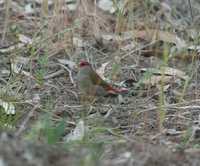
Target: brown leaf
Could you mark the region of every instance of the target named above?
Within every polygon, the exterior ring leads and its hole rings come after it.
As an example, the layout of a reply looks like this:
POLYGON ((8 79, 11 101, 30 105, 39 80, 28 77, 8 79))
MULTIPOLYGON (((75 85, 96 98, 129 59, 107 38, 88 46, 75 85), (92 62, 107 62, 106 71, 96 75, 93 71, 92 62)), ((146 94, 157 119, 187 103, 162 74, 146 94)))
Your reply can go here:
MULTIPOLYGON (((161 72, 161 70, 153 69, 151 69, 152 72, 153 70, 153 74, 160 74, 160 76, 163 72, 164 75, 173 76, 186 80, 188 79, 188 77, 185 72, 181 71, 181 70, 169 67, 163 67, 161 72)), ((148 68, 144 68, 140 70, 145 71, 150 70, 150 69, 151 68, 146 69, 148 68)))
POLYGON ((169 43, 172 43, 176 45, 178 49, 180 49, 186 47, 186 43, 183 39, 179 38, 176 34, 165 31, 163 31, 155 29, 151 29, 147 30, 140 30, 142 31, 135 30, 132 32, 130 32, 134 34, 136 38, 139 38, 145 40, 150 41, 154 40, 153 41, 157 40, 155 41, 161 41, 169 43))

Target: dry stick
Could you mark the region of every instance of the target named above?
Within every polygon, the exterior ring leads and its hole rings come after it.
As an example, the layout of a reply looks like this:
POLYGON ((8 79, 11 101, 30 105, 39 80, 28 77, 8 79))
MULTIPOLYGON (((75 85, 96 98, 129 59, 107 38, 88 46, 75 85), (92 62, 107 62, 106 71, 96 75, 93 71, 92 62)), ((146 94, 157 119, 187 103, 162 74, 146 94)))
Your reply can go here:
POLYGON ((66 105, 68 104, 64 105, 64 109, 65 107, 70 108, 83 108, 85 106, 83 105, 66 105))
POLYGON ((26 129, 26 126, 30 119, 33 115, 34 111, 39 107, 39 105, 35 105, 33 108, 28 114, 23 122, 20 126, 16 133, 15 134, 16 137, 20 136, 22 132, 26 129))
POLYGON ((60 66, 64 68, 64 69, 68 71, 71 83, 74 85, 75 85, 74 82, 74 80, 72 76, 72 72, 69 68, 62 64, 59 64, 60 66))
MULTIPOLYGON (((199 109, 200 111, 200 105, 185 106, 180 106, 168 105, 164 105, 166 106, 162 106, 161 108, 171 109, 175 109, 179 110, 177 109, 181 110, 180 109, 184 110, 191 109, 199 109)), ((149 108, 142 111, 139 111, 138 114, 140 114, 146 112, 155 110, 161 107, 159 106, 155 106, 150 108, 149 108)))
POLYGON ((78 94, 76 92, 69 89, 65 89, 66 91, 72 93, 75 97, 78 101, 78 94))
POLYGON ((4 42, 7 30, 9 21, 8 18, 9 20, 9 11, 11 3, 11 0, 7 0, 6 7, 6 13, 4 26, 2 38, 1 42, 3 45, 3 41, 4 42))
POLYGON ((0 76, 0 81, 5 82, 3 83, 7 84, 7 81, 3 78, 0 76))
POLYGON ((193 16, 193 12, 191 2, 192 1, 188 0, 188 2, 190 10, 190 11, 192 22, 194 17, 193 16))
POLYGON ((53 78, 62 74, 65 72, 62 68, 61 70, 59 70, 55 72, 45 76, 44 75, 44 79, 48 79, 53 78))
POLYGON ((104 56, 108 56, 108 54, 104 53, 100 50, 99 50, 91 45, 88 45, 88 48, 94 49, 97 53, 99 53, 104 56))

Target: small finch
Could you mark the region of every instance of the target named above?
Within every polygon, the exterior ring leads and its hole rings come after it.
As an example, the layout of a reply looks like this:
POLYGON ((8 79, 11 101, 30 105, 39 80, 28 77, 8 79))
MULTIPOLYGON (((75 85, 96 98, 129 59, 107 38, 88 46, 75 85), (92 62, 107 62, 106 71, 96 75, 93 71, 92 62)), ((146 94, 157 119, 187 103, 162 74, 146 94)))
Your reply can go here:
POLYGON ((81 61, 79 64, 79 72, 77 76, 78 86, 81 92, 82 93, 86 95, 95 96, 102 96, 117 95, 123 93, 127 93, 128 91, 127 89, 123 88, 115 88, 101 78, 95 71, 92 67, 90 63, 86 61, 81 61))

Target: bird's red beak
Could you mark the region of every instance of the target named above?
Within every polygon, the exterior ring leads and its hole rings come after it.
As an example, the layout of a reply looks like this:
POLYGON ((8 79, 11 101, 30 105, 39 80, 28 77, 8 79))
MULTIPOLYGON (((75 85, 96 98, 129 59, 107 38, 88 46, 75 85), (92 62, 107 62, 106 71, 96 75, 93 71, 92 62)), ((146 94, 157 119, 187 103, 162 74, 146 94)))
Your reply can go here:
POLYGON ((86 61, 80 61, 79 66, 79 67, 90 66, 90 63, 86 61))

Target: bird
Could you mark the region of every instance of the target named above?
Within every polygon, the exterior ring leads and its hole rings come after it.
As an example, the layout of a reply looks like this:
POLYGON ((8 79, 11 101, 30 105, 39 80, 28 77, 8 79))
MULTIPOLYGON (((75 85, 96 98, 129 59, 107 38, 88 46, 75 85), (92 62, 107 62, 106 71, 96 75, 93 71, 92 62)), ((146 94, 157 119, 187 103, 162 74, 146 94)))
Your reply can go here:
POLYGON ((90 63, 88 61, 82 60, 81 60, 79 64, 79 71, 77 77, 77 81, 78 87, 81 93, 85 95, 94 96, 116 96, 120 94, 127 93, 128 91, 128 89, 124 88, 116 88, 101 78, 92 67, 90 63))

